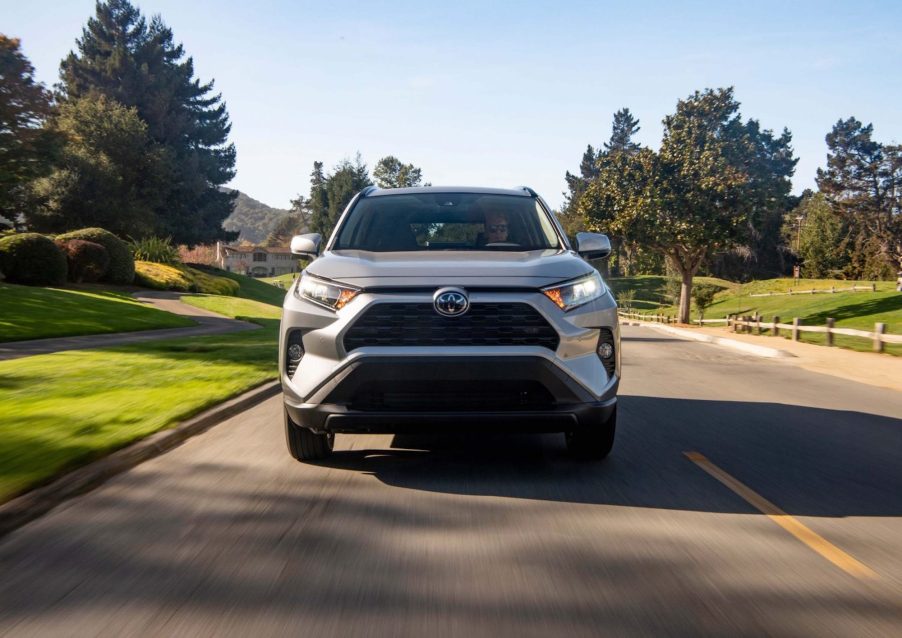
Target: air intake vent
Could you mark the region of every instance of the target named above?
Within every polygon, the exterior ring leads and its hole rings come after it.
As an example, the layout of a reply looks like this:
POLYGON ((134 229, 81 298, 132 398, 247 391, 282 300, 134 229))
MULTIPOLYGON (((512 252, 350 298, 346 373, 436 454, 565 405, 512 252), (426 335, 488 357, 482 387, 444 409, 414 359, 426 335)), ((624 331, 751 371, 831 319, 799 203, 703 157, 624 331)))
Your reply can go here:
POLYGON ((557 333, 537 310, 525 303, 473 303, 465 314, 455 317, 445 317, 438 314, 430 303, 380 303, 372 306, 353 324, 344 337, 344 349, 349 352, 357 348, 368 346, 540 346, 556 351, 559 341, 557 333))

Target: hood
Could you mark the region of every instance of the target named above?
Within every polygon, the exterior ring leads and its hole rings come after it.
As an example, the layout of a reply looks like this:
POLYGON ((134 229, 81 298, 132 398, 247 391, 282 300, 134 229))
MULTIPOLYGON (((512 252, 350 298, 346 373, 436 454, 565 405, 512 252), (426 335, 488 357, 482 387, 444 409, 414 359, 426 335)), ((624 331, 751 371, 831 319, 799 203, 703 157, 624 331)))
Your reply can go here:
POLYGON ((387 286, 458 285, 538 287, 578 277, 592 272, 593 268, 573 251, 541 250, 525 252, 497 251, 375 252, 352 250, 326 251, 306 268, 310 274, 362 287, 387 286))

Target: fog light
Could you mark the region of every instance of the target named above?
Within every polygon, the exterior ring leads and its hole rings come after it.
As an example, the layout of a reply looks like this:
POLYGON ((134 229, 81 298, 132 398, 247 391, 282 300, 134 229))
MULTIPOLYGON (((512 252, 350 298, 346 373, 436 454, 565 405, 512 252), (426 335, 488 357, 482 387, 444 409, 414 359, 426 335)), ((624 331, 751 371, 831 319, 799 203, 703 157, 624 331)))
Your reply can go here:
POLYGON ((614 353, 614 349, 612 344, 605 342, 599 344, 597 351, 599 356, 603 359, 610 359, 614 353))
POLYGON ((303 357, 304 353, 303 349, 300 344, 295 344, 290 345, 287 350, 288 357, 291 362, 298 362, 303 357))

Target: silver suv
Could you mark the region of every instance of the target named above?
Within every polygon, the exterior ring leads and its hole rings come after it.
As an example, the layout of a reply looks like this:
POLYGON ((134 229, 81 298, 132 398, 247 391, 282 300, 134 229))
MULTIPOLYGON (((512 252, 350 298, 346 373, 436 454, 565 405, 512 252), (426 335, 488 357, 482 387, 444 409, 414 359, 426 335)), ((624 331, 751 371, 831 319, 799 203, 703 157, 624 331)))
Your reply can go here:
POLYGON ((382 190, 370 186, 349 203, 322 253, 319 234, 295 236, 291 245, 292 253, 315 258, 286 295, 280 328, 279 362, 284 399, 286 439, 291 456, 299 460, 323 459, 331 453, 335 433, 484 432, 564 432, 569 450, 578 457, 600 459, 611 451, 616 425, 616 397, 620 374, 620 335, 615 301, 596 269, 583 259, 608 256, 611 246, 606 236, 580 232, 574 251, 546 203, 530 188, 510 189, 432 187, 382 190))

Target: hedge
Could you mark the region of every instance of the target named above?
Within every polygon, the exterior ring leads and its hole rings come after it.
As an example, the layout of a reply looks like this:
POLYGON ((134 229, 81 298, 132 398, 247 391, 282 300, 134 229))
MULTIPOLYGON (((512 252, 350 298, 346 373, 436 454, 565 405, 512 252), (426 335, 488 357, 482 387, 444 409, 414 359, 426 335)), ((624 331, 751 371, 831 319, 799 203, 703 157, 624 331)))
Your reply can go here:
POLYGON ((135 262, 128 244, 108 231, 101 228, 85 228, 57 236, 57 241, 67 241, 75 239, 90 241, 103 245, 109 254, 109 266, 103 280, 114 284, 131 284, 135 276, 135 262))
POLYGON ((135 285, 160 290, 168 290, 232 296, 236 295, 240 288, 238 282, 222 277, 216 277, 186 266, 161 264, 152 262, 136 261, 135 285))
POLYGON ((68 266, 68 277, 70 281, 77 283, 98 281, 106 274, 110 261, 109 254, 105 247, 99 243, 76 239, 65 242, 56 242, 67 258, 68 266))
POLYGON ((67 281, 67 260, 63 253, 51 239, 38 233, 22 233, 0 238, 0 269, 8 282, 37 286, 62 285, 67 281))

